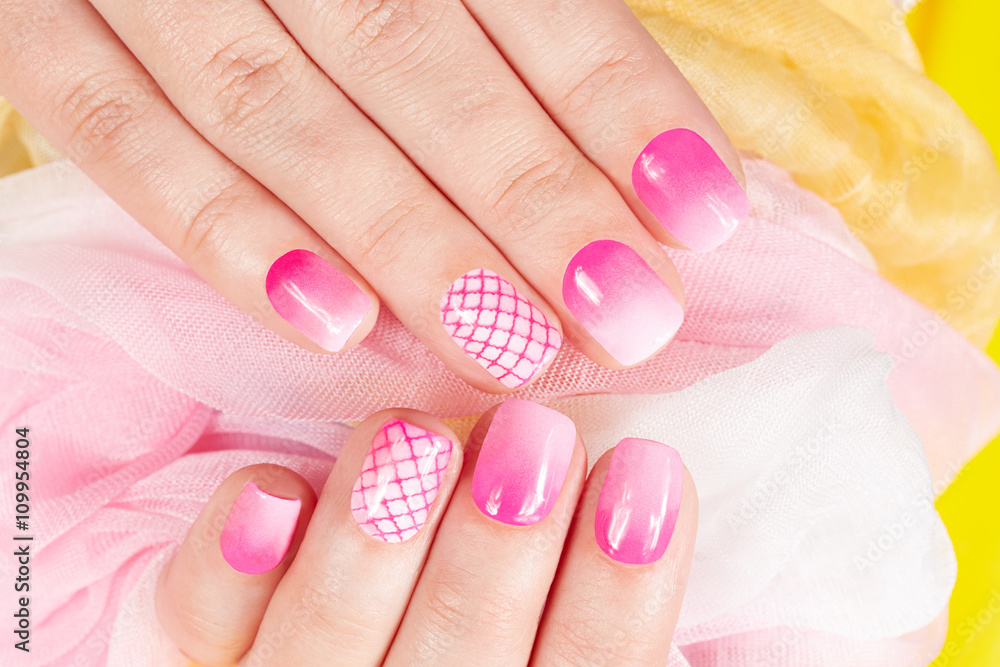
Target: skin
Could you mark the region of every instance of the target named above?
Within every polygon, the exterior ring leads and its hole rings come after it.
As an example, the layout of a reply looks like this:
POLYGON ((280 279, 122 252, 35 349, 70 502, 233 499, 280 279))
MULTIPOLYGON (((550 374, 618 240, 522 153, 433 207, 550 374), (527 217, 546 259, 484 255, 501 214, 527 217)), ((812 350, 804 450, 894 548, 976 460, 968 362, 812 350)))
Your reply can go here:
POLYGON ((622 367, 577 322, 562 300, 563 271, 576 251, 595 239, 614 239, 632 247, 683 301, 680 278, 657 242, 678 245, 636 197, 629 175, 637 155, 654 136, 671 128, 688 127, 704 138, 743 185, 738 156, 708 109, 621 0, 585 0, 573 3, 478 0, 434 2, 343 0, 309 4, 284 0, 207 3, 190 0, 10 0, 0 5, 0 90, 48 138, 122 206, 224 296, 269 329, 314 352, 321 349, 277 314, 265 294, 264 277, 274 260, 298 247, 320 255, 356 283, 374 304, 344 347, 354 346, 370 332, 382 302, 462 379, 488 392, 509 391, 459 348, 441 327, 441 297, 456 278, 473 269, 488 269, 505 277, 593 360, 612 369, 622 367))
POLYGON ((470 491, 477 454, 495 410, 484 414, 463 449, 446 426, 426 414, 398 409, 377 413, 361 424, 349 438, 318 499, 296 473, 276 466, 250 466, 231 475, 210 499, 185 540, 160 577, 156 605, 164 626, 184 653, 199 664, 309 665, 517 665, 606 664, 643 666, 665 664, 687 581, 697 524, 697 496, 693 482, 685 469, 681 507, 674 532, 663 556, 647 565, 626 565, 612 560, 600 549, 594 536, 594 514, 613 450, 601 457, 588 477, 585 448, 578 435, 565 482, 549 515, 533 526, 507 525, 480 513, 470 491), (452 457, 425 525, 413 538, 399 543, 385 543, 361 531, 350 511, 350 492, 374 437, 385 421, 398 418, 454 440, 452 457), (303 512, 289 552, 276 570, 260 575, 242 575, 227 567, 216 541, 205 538, 251 478, 266 492, 302 500, 303 512))

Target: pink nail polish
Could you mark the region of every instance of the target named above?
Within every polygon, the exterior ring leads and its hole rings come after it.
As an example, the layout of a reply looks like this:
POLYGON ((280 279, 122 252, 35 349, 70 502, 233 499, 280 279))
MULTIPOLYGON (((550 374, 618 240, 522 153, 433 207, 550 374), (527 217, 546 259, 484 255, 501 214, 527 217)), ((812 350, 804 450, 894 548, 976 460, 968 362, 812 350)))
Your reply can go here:
POLYGON ((246 574, 261 574, 271 571, 281 563, 289 548, 295 532, 302 500, 282 498, 265 493, 252 480, 245 485, 230 511, 220 537, 221 551, 226 562, 239 572, 246 574))
POLYGON ((674 530, 681 504, 683 477, 683 466, 678 452, 670 446, 654 441, 635 438, 624 438, 615 448, 599 498, 595 519, 595 533, 598 544, 603 551, 616 561, 628 564, 647 564, 658 560, 667 548, 674 530))
POLYGON ((371 307, 371 299, 348 277, 318 255, 308 250, 298 249, 282 255, 271 266, 266 278, 266 290, 269 300, 278 314, 320 347, 331 352, 340 351, 365 317, 371 307))
POLYGON ((351 501, 352 515, 365 533, 387 542, 401 542, 415 535, 424 524, 446 473, 452 450, 452 443, 450 439, 398 419, 394 419, 385 423, 376 436, 352 492, 351 501))
POLYGON ((541 521, 549 514, 559 495, 571 460, 576 438, 575 425, 568 417, 547 407, 521 399, 511 398, 504 402, 495 414, 483 442, 473 475, 472 492, 475 503, 485 515, 507 524, 528 525, 541 521))
POLYGON ((572 258, 564 274, 562 291, 565 304, 585 329, 622 365, 631 366, 651 356, 673 337, 683 321, 683 310, 677 298, 652 268, 629 246, 613 240, 599 240, 586 245, 572 258))
POLYGON ((749 205, 746 194, 733 175, 708 143, 699 134, 684 128, 677 128, 658 134, 643 150, 633 165, 632 180, 636 194, 656 218, 676 240, 696 252, 708 252, 725 242, 748 215, 749 205))
POLYGON ((492 271, 482 269, 468 272, 452 284, 442 301, 441 316, 446 331, 462 348, 465 352, 508 388, 517 388, 527 383, 547 365, 559 350, 562 340, 559 330, 548 322, 543 313, 515 289, 512 284, 492 271))

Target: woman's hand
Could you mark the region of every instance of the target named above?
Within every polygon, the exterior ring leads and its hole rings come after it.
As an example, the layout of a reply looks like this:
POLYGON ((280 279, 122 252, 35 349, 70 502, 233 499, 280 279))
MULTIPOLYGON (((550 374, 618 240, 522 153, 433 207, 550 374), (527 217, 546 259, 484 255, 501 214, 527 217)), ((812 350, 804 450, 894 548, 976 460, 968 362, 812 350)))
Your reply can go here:
POLYGON ((156 605, 163 625, 190 658, 204 665, 370 665, 555 665, 564 664, 665 665, 690 566, 697 518, 695 486, 674 449, 648 440, 626 439, 599 460, 586 480, 586 453, 570 419, 552 409, 513 398, 480 419, 463 451, 448 427, 425 414, 397 408, 367 418, 350 436, 317 501, 308 483, 288 469, 264 464, 242 469, 227 478, 208 502, 159 580, 156 605))
POLYGON ((683 319, 681 280, 656 241, 706 251, 725 241, 748 210, 738 158, 716 121, 664 53, 620 0, 327 0, 323 2, 162 0, 6 0, 0 7, 0 90, 63 152, 229 300, 281 335, 313 351, 346 349, 365 337, 376 321, 379 299, 459 376, 485 391, 506 392, 534 379, 558 352, 564 333, 594 361, 614 369, 640 363, 668 342, 683 319))

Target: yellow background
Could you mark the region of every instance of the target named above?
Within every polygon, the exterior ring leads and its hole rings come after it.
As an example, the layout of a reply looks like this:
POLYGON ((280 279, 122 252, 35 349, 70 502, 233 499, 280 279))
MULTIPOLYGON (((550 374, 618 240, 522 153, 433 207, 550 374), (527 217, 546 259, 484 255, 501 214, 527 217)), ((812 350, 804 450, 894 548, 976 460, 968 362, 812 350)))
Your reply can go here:
MULTIPOLYGON (((960 472, 958 478, 939 499, 937 505, 952 537, 959 562, 958 582, 951 602, 948 640, 934 667, 982 667, 1000 665, 1000 516, 1000 441, 999 437, 960 472)), ((928 75, 947 89, 987 137, 995 154, 1000 155, 1000 2, 996 0, 923 0, 908 18, 909 27, 922 54, 928 75)), ((1000 360, 1000 338, 998 334, 988 349, 994 359, 1000 360)))

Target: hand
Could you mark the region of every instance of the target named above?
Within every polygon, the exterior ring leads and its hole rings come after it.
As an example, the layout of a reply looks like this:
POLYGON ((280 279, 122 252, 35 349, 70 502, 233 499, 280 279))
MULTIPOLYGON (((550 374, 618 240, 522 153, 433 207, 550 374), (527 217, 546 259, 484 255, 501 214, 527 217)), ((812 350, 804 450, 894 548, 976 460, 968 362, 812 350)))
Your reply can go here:
POLYGON ((697 522, 697 497, 692 480, 672 447, 646 440, 626 439, 600 459, 586 480, 586 453, 571 421, 553 409, 512 398, 480 419, 463 452, 450 429, 424 413, 398 409, 381 412, 364 421, 349 437, 317 501, 309 484, 290 470, 269 464, 243 468, 226 479, 208 502, 159 580, 156 603, 161 622, 187 656, 203 665, 351 665, 490 666, 584 664, 665 665, 688 576, 697 522))
POLYGON ((683 318, 681 280, 657 241, 705 252, 727 239, 748 209, 738 157, 716 121, 664 53, 620 0, 388 0, 271 1, 122 0, 8 0, 0 5, 0 88, 31 122, 118 202, 225 297, 277 333, 313 351, 340 351, 364 339, 376 320, 379 299, 460 377, 485 391, 506 392, 534 379, 554 357, 565 335, 596 362, 615 369, 638 364, 667 343, 683 318))

